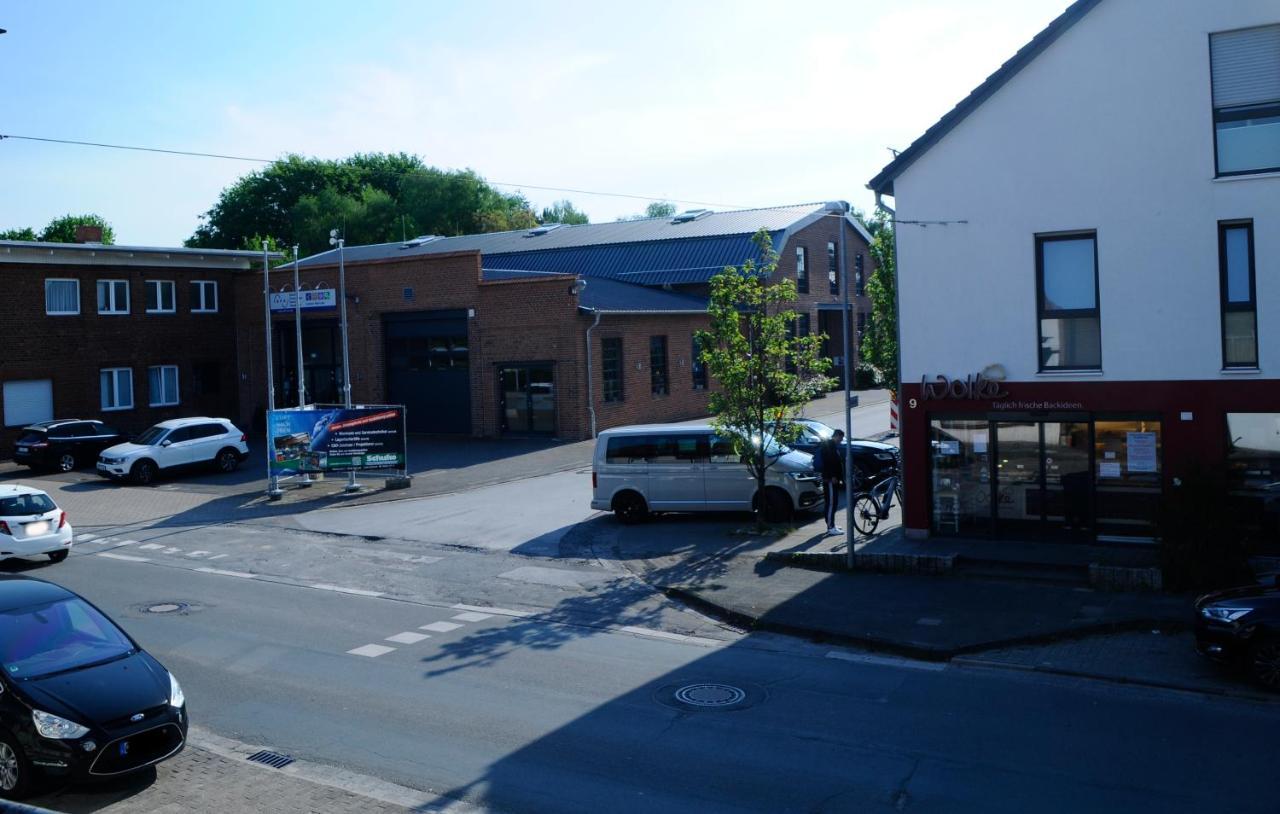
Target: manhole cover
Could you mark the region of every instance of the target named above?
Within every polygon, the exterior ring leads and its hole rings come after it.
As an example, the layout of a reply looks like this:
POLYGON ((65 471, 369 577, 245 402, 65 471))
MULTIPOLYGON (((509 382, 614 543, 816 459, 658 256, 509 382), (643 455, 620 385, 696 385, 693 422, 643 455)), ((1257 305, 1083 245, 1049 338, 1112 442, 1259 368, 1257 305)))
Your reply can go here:
POLYGON ((154 604, 147 606, 144 610, 149 613, 162 614, 178 612, 186 610, 189 606, 185 603, 177 602, 167 602, 154 604))
POLYGON ((738 687, 722 684, 701 683, 685 686, 676 691, 675 700, 695 706, 716 708, 729 706, 742 702, 746 697, 746 692, 738 687))

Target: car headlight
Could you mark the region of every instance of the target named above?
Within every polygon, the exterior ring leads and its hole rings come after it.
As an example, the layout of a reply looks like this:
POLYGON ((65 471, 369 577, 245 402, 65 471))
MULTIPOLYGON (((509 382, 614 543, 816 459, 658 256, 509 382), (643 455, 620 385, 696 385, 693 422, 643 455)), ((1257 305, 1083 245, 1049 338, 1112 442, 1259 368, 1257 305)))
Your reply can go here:
POLYGON ((1209 606, 1201 609, 1201 615, 1209 619, 1227 622, 1233 622, 1251 612, 1252 608, 1248 608, 1217 606, 1209 606))
POLYGON ((879 460, 884 461, 891 461, 895 460, 895 456, 893 454, 885 452, 878 452, 874 453, 874 457, 879 460))
POLYGON ((169 702, 171 707, 180 708, 185 705, 185 697, 180 685, 176 678, 170 672, 169 676, 170 680, 170 697, 169 702))
POLYGON ((89 732, 88 728, 52 714, 38 710, 32 710, 33 722, 38 733, 45 738, 56 739, 73 739, 81 737, 89 732))
POLYGON ((787 476, 796 481, 801 482, 807 482, 816 481, 820 478, 815 473, 799 471, 801 472, 787 472, 787 476))

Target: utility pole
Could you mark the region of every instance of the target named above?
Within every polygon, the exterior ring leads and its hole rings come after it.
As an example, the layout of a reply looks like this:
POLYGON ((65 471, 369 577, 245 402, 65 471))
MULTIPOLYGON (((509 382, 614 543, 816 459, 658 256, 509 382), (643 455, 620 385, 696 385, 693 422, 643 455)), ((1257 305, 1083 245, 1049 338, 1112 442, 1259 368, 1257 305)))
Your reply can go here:
MULTIPOLYGON (((345 280, 344 249, 345 239, 338 236, 338 229, 330 231, 330 245, 337 245, 339 264, 339 291, 343 362, 343 381, 344 405, 348 410, 352 408, 352 394, 349 359, 347 307, 346 303, 345 280)), ((360 487, 356 480, 355 471, 353 467, 349 472, 348 482, 343 491, 349 492, 359 491, 360 487)))
POLYGON ((278 478, 271 467, 274 462, 271 426, 271 414, 275 410, 272 331, 270 299, 268 242, 262 241, 263 256, 264 306, 266 350, 266 367, 268 400, 265 442, 268 471, 268 485, 267 494, 270 500, 279 500, 282 496, 278 478))
MULTIPOLYGON (((305 398, 304 356, 302 340, 301 305, 301 293, 298 262, 299 247, 296 243, 293 247, 293 286, 295 297, 295 329, 296 363, 298 409, 303 409, 306 403, 305 398)), ((303 488, 309 488, 312 482, 308 472, 302 470, 298 485, 303 488)))

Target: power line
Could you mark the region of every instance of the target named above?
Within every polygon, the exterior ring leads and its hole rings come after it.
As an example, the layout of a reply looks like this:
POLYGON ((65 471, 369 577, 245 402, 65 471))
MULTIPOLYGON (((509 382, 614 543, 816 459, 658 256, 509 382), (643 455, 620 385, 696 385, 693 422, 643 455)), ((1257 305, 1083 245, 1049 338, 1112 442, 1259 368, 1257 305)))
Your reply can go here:
MULTIPOLYGON (((204 152, 95 142, 11 134, 0 134, 0 140, 11 139, 78 146, 82 146, 193 157, 209 158, 266 164, 276 163, 276 159, 270 159, 204 152)), ((717 207, 724 209, 746 209, 750 207, 740 205, 643 195, 514 183, 484 179, 489 185, 534 190, 621 198, 653 202, 667 202, 717 207)), ((384 171, 366 171, 372 175, 409 175, 414 173, 388 173, 384 171)))

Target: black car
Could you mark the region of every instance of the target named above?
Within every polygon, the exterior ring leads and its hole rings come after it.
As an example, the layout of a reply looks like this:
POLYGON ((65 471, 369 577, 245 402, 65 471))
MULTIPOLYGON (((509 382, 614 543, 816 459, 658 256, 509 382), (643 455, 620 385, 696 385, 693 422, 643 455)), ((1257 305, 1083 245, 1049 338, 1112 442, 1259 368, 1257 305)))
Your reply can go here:
POLYGON ((124 774, 153 765, 178 753, 185 744, 188 726, 184 695, 175 677, 92 604, 69 590, 45 581, 17 575, 0 575, 0 796, 16 799, 29 792, 36 772, 73 781, 124 774))
POLYGON ((34 468, 53 469, 68 472, 84 464, 92 464, 97 461, 100 451, 128 440, 126 436, 99 421, 74 419, 63 419, 36 423, 23 428, 14 448, 13 458, 15 462, 34 468))
POLYGON ((1247 666, 1255 679, 1268 689, 1280 691, 1280 587, 1251 586, 1212 593, 1200 597, 1195 604, 1196 627, 1195 631, 1197 651, 1204 656, 1223 663, 1247 666))
MULTIPOLYGON (((852 450, 853 462, 858 474, 858 483, 868 487, 899 473, 899 453, 897 447, 879 442, 855 439, 843 441, 841 450, 852 450)), ((800 433, 795 441, 788 441, 788 446, 813 455, 821 442, 831 438, 835 429, 821 422, 811 419, 798 419, 795 423, 800 433)))

